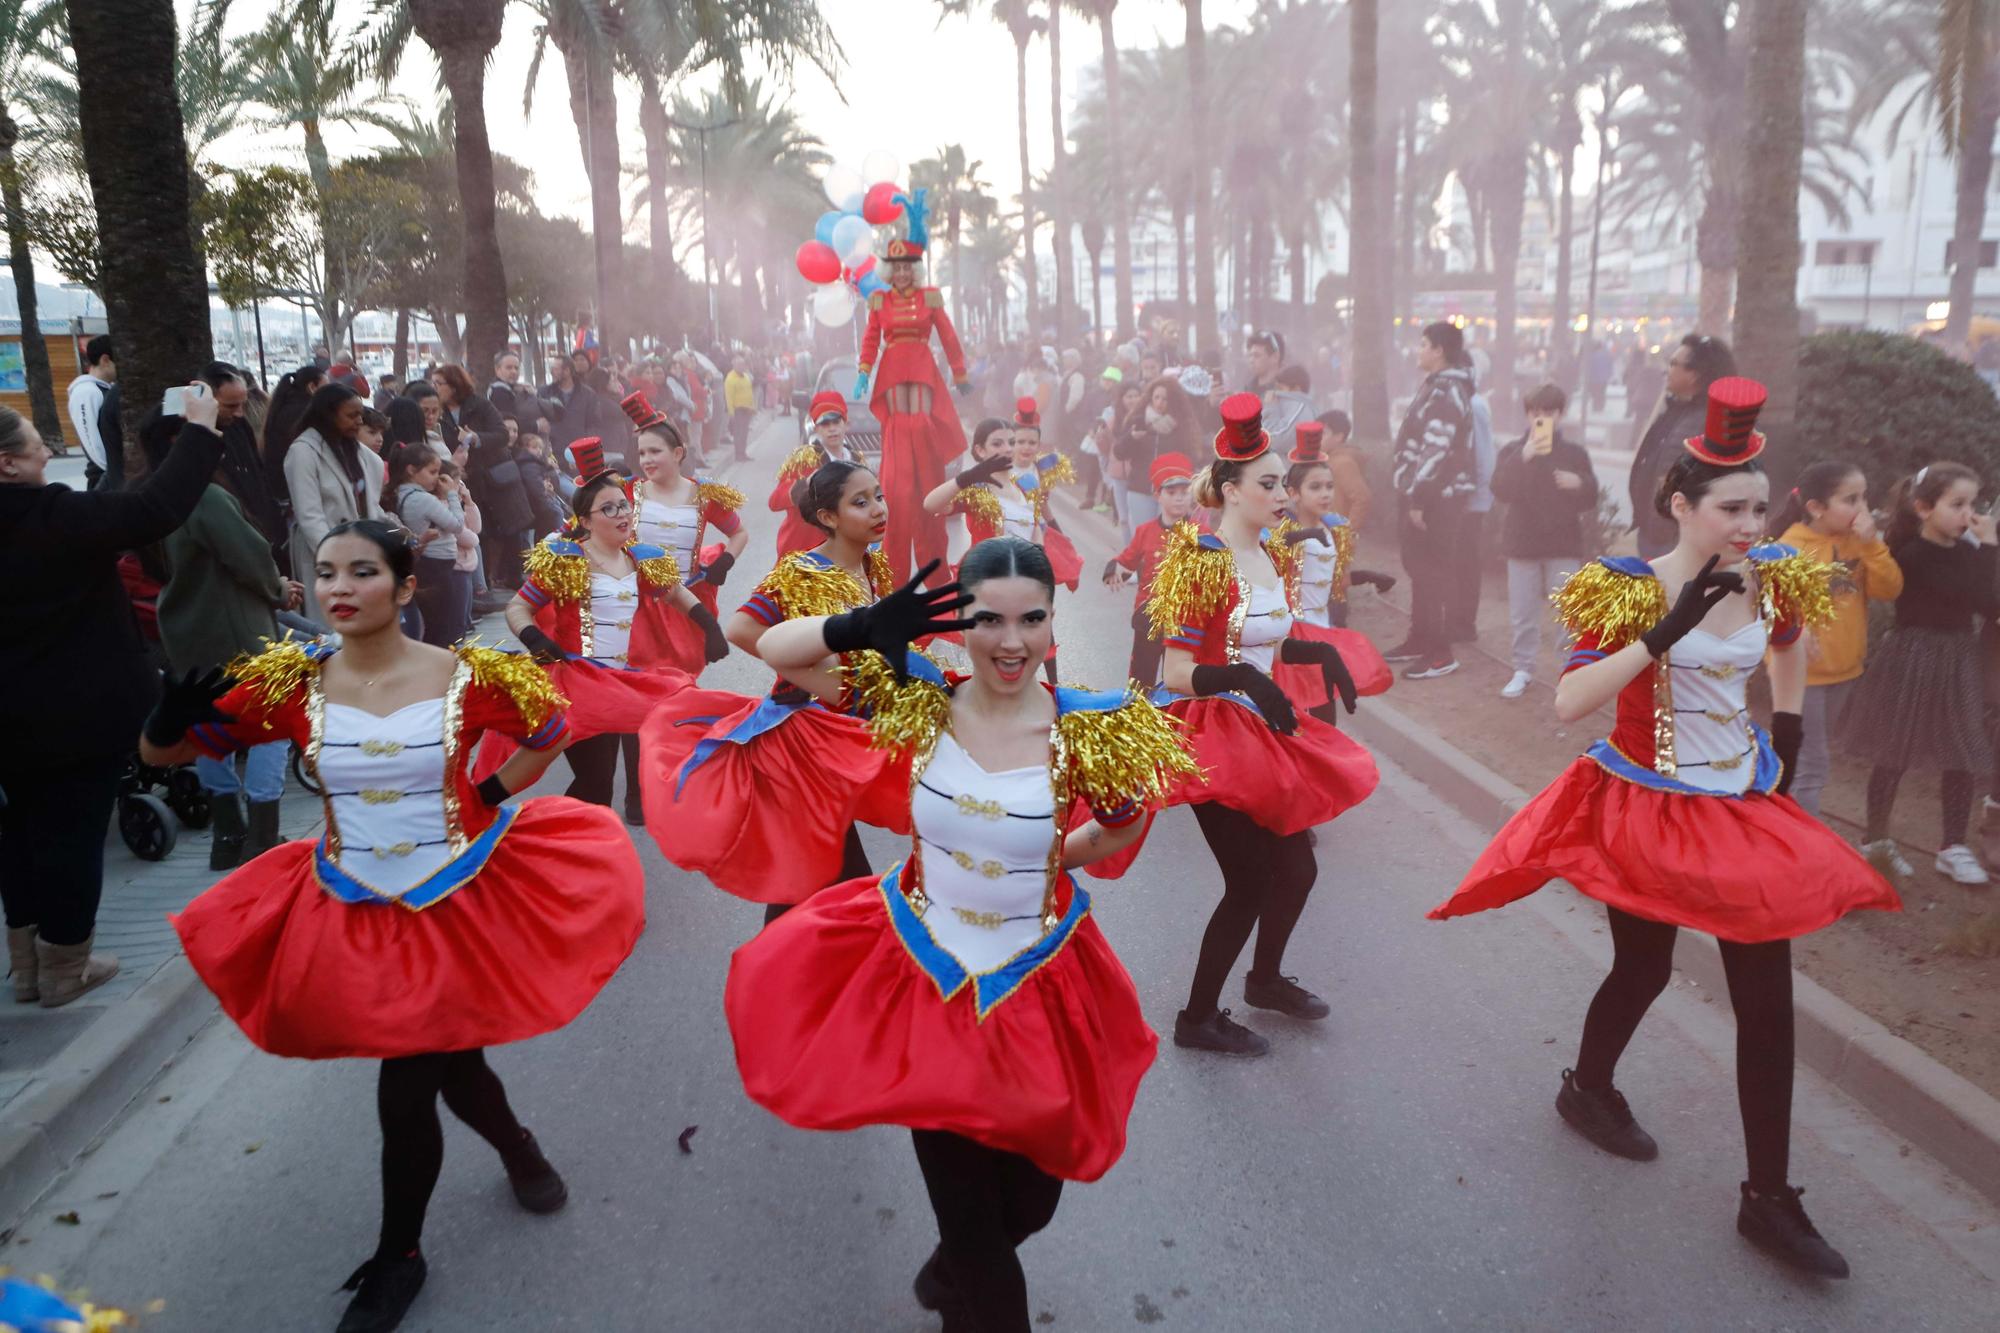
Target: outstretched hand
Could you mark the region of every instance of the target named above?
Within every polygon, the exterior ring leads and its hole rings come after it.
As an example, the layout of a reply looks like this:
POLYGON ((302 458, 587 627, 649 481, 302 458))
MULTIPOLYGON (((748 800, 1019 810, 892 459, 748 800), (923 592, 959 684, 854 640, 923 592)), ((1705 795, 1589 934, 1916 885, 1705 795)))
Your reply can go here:
POLYGON ((191 728, 205 722, 233 722, 234 718, 219 711, 214 705, 231 687, 230 679, 221 667, 213 667, 206 671, 190 670, 177 680, 169 677, 164 686, 161 698, 148 717, 143 728, 144 739, 163 750, 177 745, 191 728))
POLYGON ((900 684, 908 679, 905 656, 908 645, 921 637, 970 629, 975 622, 950 615, 971 604, 974 598, 955 581, 934 589, 923 587, 924 581, 941 566, 942 560, 931 560, 906 584, 873 604, 827 618, 821 632, 828 650, 837 654, 866 648, 880 653, 892 667, 900 684))

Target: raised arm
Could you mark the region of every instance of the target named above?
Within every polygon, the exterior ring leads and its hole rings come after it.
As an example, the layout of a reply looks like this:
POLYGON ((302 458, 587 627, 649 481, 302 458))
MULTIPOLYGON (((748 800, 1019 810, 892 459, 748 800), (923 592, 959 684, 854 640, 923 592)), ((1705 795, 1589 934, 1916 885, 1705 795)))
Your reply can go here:
MULTIPOLYGON (((133 490, 60 493, 52 506, 53 520, 66 544, 114 550, 143 546, 161 541, 189 519, 222 457, 222 439, 212 426, 190 418, 180 431, 166 461, 133 490)), ((213 418, 213 399, 207 399, 207 417, 213 418)), ((201 411, 191 403, 190 412, 201 411)))

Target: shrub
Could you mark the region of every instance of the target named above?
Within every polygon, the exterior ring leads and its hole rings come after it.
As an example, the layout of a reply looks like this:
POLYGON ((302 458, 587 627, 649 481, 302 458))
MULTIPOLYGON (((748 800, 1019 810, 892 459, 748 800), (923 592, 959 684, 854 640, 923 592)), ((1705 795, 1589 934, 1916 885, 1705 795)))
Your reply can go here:
POLYGON ((1978 471, 1989 490, 2000 482, 2000 402, 1974 369, 1916 338, 1872 332, 1841 331, 1813 336, 1802 343, 1795 458, 1800 466, 1825 456, 1851 459, 1868 477, 1870 503, 1880 507, 1894 481, 1933 461, 1958 461, 1978 471))

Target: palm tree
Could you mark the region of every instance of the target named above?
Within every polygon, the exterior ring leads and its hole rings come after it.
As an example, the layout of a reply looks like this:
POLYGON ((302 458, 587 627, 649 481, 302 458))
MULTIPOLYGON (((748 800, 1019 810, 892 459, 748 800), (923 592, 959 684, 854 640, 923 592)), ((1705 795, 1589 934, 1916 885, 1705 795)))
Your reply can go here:
POLYGON ((54 447, 60 447, 64 437, 54 393, 53 372, 39 322, 36 279, 16 149, 21 140, 21 128, 13 116, 11 104, 21 95, 28 59, 44 29, 61 21, 61 9, 50 0, 0 0, 0 208, 4 208, 12 272, 20 319, 23 361, 35 429, 54 447))
POLYGON ((1762 418, 1766 432, 1782 450, 1789 447, 1796 406, 1799 329, 1796 289, 1799 258, 1799 196, 1805 141, 1805 119, 1807 0, 1760 0, 1752 12, 1747 55, 1757 74, 1747 91, 1744 161, 1747 178, 1758 181, 1759 207, 1746 211, 1739 240, 1742 269, 1733 335, 1735 353, 1744 371, 1765 381, 1769 397, 1762 418))
POLYGON ((1389 332, 1382 285, 1390 265, 1381 224, 1381 204, 1378 191, 1379 146, 1377 133, 1379 17, 1376 0, 1349 0, 1350 73, 1350 201, 1349 286, 1353 301, 1349 359, 1354 427, 1357 440, 1386 441, 1389 429, 1385 355, 1389 332))
POLYGON ((623 221, 619 198, 620 178, 614 56, 625 23, 621 11, 597 0, 522 0, 539 19, 524 97, 524 111, 531 111, 533 91, 547 47, 552 43, 563 57, 571 111, 591 188, 591 227, 597 277, 597 323, 600 345, 607 355, 624 350, 627 299, 623 281, 623 221))
MULTIPOLYGON (((1039 335, 1038 286, 1033 242, 1034 226, 1033 175, 1029 150, 1027 88, 1027 48, 1032 37, 1046 25, 1031 13, 1028 0, 984 0, 992 18, 1007 27, 1016 48, 1017 102, 1017 131, 1020 171, 1022 268, 1025 292, 1026 337, 1031 341, 1039 335)), ((943 15, 969 16, 973 0, 938 0, 943 15)))
MULTIPOLYGON (((1067 154, 1063 110, 1063 70, 1061 48, 1061 18, 1065 0, 1048 0, 1046 26, 1050 56, 1052 161, 1047 175, 1050 182, 1050 216, 1052 235, 1052 256, 1055 269, 1054 295, 1056 308, 1055 329, 1056 346, 1065 347, 1071 340, 1071 314, 1075 297, 1071 289, 1074 276, 1071 245, 1071 220, 1065 200, 1067 154)), ((1067 433, 1059 409, 1056 430, 1067 433)))
POLYGON ((1126 186, 1123 124, 1121 116, 1120 57, 1114 33, 1114 14, 1118 0, 1085 0, 1098 21, 1100 38, 1100 66, 1106 109, 1106 124, 1109 137, 1106 183, 1110 196, 1110 226, 1114 265, 1114 291, 1116 306, 1115 335, 1120 342, 1129 339, 1133 331, 1134 300, 1131 243, 1133 213, 1126 186))
POLYGON ((984 162, 969 160, 962 144, 941 145, 933 157, 914 163, 910 168, 911 187, 928 189, 929 208, 945 221, 945 235, 952 257, 951 279, 955 323, 964 324, 966 291, 960 252, 961 230, 969 213, 993 209, 989 185, 979 177, 984 162))
POLYGON ((1956 157, 1957 173, 1952 272, 1944 340, 1953 347, 1964 347, 1973 310, 1996 126, 2000 124, 2000 78, 1996 78, 1996 42, 2000 42, 2000 11, 1992 0, 1944 0, 1938 17, 1935 97, 1946 149, 1956 157))
POLYGON ((1208 186, 1210 166, 1210 123, 1206 65, 1206 35, 1201 0, 1183 0, 1185 21, 1184 38, 1188 80, 1186 103, 1189 147, 1196 176, 1192 192, 1194 233, 1193 252, 1196 300, 1192 348, 1197 355, 1212 350, 1217 336, 1217 313, 1215 283, 1215 253, 1211 192, 1208 186))
POLYGON ((71 41, 76 58, 83 148, 102 246, 102 289, 119 365, 127 439, 137 439, 140 416, 169 388, 212 357, 208 297, 192 228, 190 177, 175 79, 176 33, 174 7, 165 0, 67 0, 71 41))

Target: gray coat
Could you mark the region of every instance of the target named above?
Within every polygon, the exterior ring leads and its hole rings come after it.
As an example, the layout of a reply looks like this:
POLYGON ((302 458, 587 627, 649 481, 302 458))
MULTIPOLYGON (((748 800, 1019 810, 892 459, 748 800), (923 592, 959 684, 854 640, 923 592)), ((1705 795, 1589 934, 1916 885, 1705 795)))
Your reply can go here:
POLYGON ((293 508, 290 543, 293 577, 305 585, 306 599, 302 612, 314 621, 323 619, 314 591, 314 570, 317 545, 334 526, 357 519, 385 517, 380 501, 385 482, 385 467, 381 459, 365 446, 358 449, 363 476, 359 490, 343 468, 332 446, 314 429, 307 429, 295 439, 285 457, 284 470, 293 508))

